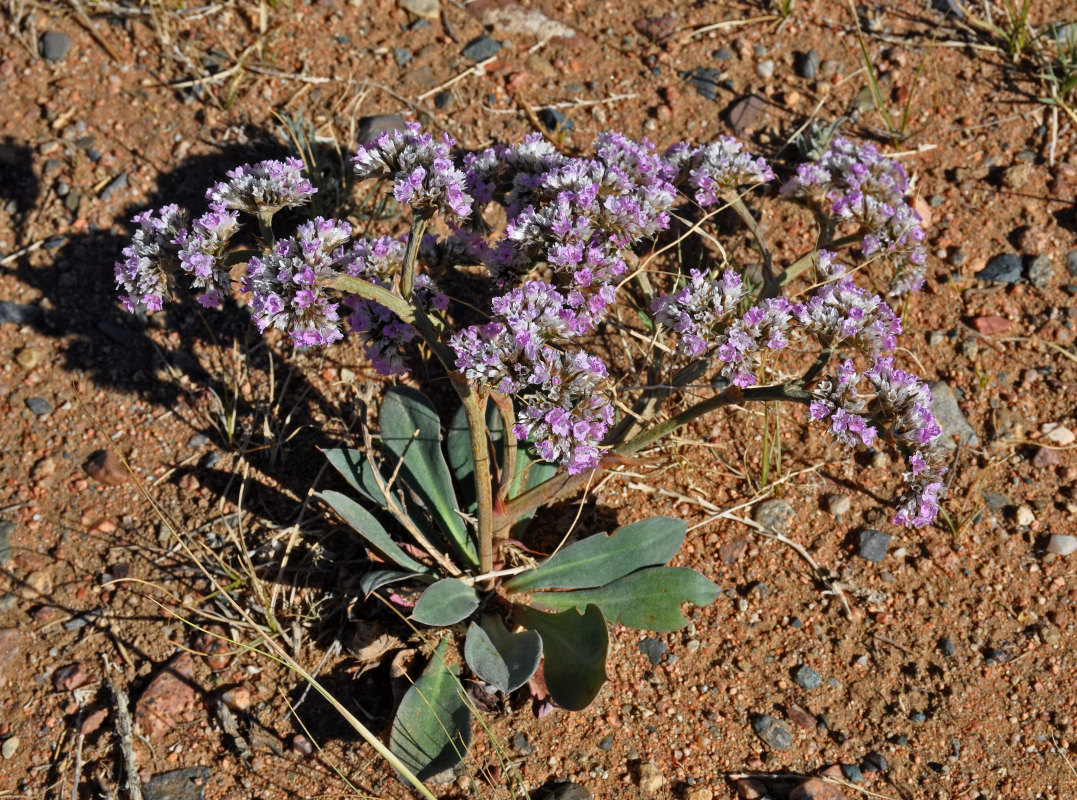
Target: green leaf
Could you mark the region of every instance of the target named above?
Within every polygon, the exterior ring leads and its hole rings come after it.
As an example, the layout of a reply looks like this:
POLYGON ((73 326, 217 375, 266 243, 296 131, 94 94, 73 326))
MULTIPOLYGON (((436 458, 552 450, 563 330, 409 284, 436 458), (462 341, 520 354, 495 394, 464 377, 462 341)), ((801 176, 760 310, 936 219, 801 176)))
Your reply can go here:
POLYGON ((446 578, 431 585, 418 600, 412 612, 412 619, 425 625, 440 627, 452 625, 468 617, 479 606, 479 597, 474 588, 455 578, 446 578))
POLYGON ((449 637, 445 637, 439 645, 422 674, 404 695, 393 722, 390 734, 390 750, 421 780, 426 780, 460 762, 468 751, 471 741, 471 714, 463 696, 463 690, 457 677, 458 667, 448 668, 443 660, 448 649, 449 637))
POLYGON ((400 475, 434 517, 460 555, 473 566, 477 566, 478 560, 474 543, 470 538, 466 524, 456 511, 459 507, 453 489, 451 476, 442 451, 440 421, 434 408, 423 394, 409 387, 395 386, 387 391, 382 402, 379 419, 382 440, 390 453, 402 462, 400 475))
POLYGON ((496 616, 486 616, 481 622, 481 626, 473 623, 469 626, 464 647, 465 660, 476 675, 502 692, 510 692, 521 686, 535 674, 542 656, 542 639, 536 631, 525 631, 515 634, 511 633, 496 616))
POLYGON ((598 606, 610 622, 636 629, 664 632, 679 630, 689 623, 681 612, 681 605, 686 601, 702 608, 714 601, 720 588, 695 570, 679 567, 652 567, 643 569, 598 588, 563 592, 540 592, 531 596, 533 604, 554 610, 579 609, 593 605, 598 606))
POLYGON ((582 616, 573 610, 552 614, 525 606, 514 605, 514 615, 521 624, 539 634, 542 640, 544 661, 544 678, 552 700, 563 708, 572 711, 583 710, 594 700, 606 679, 605 666, 608 644, 608 636, 605 621, 599 607, 592 605, 587 607, 582 616))
POLYGON ((388 561, 403 569, 418 573, 427 572, 427 567, 407 555, 392 539, 375 517, 346 495, 333 491, 318 493, 369 545, 376 553, 388 561))
POLYGON ((666 564, 678 551, 686 535, 686 524, 681 520, 663 516, 657 516, 621 527, 610 536, 600 534, 586 538, 565 548, 531 571, 523 573, 505 584, 504 588, 509 592, 531 591, 541 589, 581 589, 602 586, 644 567, 666 564))
POLYGON ((431 576, 425 574, 421 575, 411 572, 406 572, 394 570, 375 570, 366 573, 361 577, 358 584, 361 591, 365 597, 385 585, 406 580, 424 580, 428 582, 432 580, 431 576))
POLYGON ((380 506, 385 506, 385 498, 373 476, 373 472, 376 468, 370 464, 365 454, 359 450, 342 448, 323 451, 328 461, 348 482, 353 488, 361 493, 368 500, 380 506))
MULTIPOLYGON (((465 409, 461 405, 455 414, 447 432, 446 441, 446 451, 448 464, 457 482, 457 489, 462 507, 473 514, 477 508, 474 483, 474 463, 471 452, 470 437, 465 409)), ((499 468, 502 468, 505 460, 504 431, 502 419, 493 402, 487 404, 486 415, 487 430, 494 447, 494 457, 499 468)))

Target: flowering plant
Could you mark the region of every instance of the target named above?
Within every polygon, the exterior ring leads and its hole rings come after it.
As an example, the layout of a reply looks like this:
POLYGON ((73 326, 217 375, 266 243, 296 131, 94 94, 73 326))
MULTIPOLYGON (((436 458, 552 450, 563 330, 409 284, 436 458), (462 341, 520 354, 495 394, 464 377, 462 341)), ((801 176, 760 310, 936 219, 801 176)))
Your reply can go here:
MULTIPOLYGON (((900 451, 908 466, 894 522, 917 527, 934 521, 944 484, 940 433, 926 385, 894 364, 901 322, 884 298, 857 284, 856 277, 878 262, 889 266, 891 298, 916 290, 923 281, 923 230, 906 197, 904 169, 869 146, 835 138, 816 160, 803 163, 780 189, 780 196, 808 207, 819 225, 818 245, 782 271, 740 192, 775 180, 773 169, 730 137, 700 147, 681 143, 660 154, 651 143, 608 132, 597 137, 592 156, 568 156, 534 133, 518 144, 459 155, 447 134, 437 139, 410 123, 359 149, 352 163, 358 180, 390 181, 394 198, 413 212, 407 238, 355 237, 348 221, 315 217, 282 239, 273 231, 276 211, 306 205, 315 191, 296 159, 240 167, 207 192, 209 211, 187 226, 185 213, 173 205, 134 218, 139 227, 115 273, 126 307, 160 308, 174 280, 185 275, 204 306, 218 306, 235 293, 230 267, 247 260, 241 286, 259 330, 284 330, 298 347, 331 345, 350 333, 359 336, 371 364, 383 375, 406 374, 412 344, 421 342, 449 377, 461 408, 446 427, 425 395, 400 385, 387 389, 380 406, 378 443, 368 436, 362 449, 329 451, 329 460, 367 504, 330 490, 321 495, 363 538, 376 563, 361 581, 366 593, 400 583, 418 588, 411 619, 428 626, 453 627, 469 621, 462 651, 469 667, 492 688, 507 693, 532 680, 541 665, 551 701, 569 710, 588 706, 605 680, 606 621, 655 631, 685 626, 681 603, 711 603, 718 588, 693 570, 666 566, 686 536, 683 522, 660 516, 580 540, 536 563, 519 539, 536 508, 579 492, 601 471, 625 465, 675 431, 710 411, 736 403, 778 401, 799 403, 839 441, 850 446, 884 443, 900 451), (763 264, 755 283, 728 261, 670 277, 655 260, 725 207, 734 210, 754 236, 763 264), (621 296, 641 311, 653 349, 637 371, 649 379, 640 389, 618 387, 607 361, 588 349, 621 296), (462 265, 485 267, 497 288, 487 305, 447 297, 431 276, 462 265), (685 196, 706 214, 673 243, 657 244, 685 196), (256 218, 261 239, 256 256, 230 250, 240 212, 256 218), (809 269, 816 279, 791 299, 781 293, 809 269), (716 391, 702 400, 685 393, 706 377, 716 391), (837 251, 856 243, 860 266, 843 265, 837 251), (492 206, 502 206, 506 222, 499 232, 491 229, 492 206), (406 536, 406 545, 382 524, 388 514, 406 536), (468 307, 478 306, 483 319, 467 325, 468 307)), ((402 702, 389 740, 395 753, 423 779, 460 760, 469 742, 470 711, 451 681, 444 640, 424 673, 402 702)))

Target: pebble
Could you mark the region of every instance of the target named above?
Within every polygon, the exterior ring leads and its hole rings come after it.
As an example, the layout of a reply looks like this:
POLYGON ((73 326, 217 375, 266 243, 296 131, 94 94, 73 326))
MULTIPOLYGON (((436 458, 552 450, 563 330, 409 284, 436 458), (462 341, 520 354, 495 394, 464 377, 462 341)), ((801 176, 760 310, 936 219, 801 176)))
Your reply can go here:
POLYGON ((29 304, 22 304, 9 301, 0 301, 0 323, 10 323, 20 325, 27 324, 33 322, 41 316, 41 310, 38 306, 29 304))
POLYGON ((25 369, 30 370, 37 366, 41 360, 41 353, 38 349, 31 347, 26 347, 19 350, 15 358, 16 362, 25 369))
POLYGON ((401 8, 419 17, 430 19, 437 19, 440 14, 440 0, 397 0, 397 5, 401 8))
POLYGON ((768 789, 766 785, 760 780, 753 778, 741 778, 736 781, 736 785, 737 797, 743 800, 758 800, 767 796, 768 789))
POLYGON ((984 316, 978 316, 972 319, 973 327, 981 334, 987 336, 997 335, 1007 330, 1012 324, 1007 318, 996 315, 986 315, 984 316))
POLYGON ((790 721, 802 728, 815 729, 817 721, 814 716, 796 704, 790 704, 786 709, 786 715, 790 721))
POLYGON ((571 130, 575 127, 575 123, 563 113, 556 109, 547 108, 539 112, 539 120, 553 133, 567 132, 571 130))
POLYGON ((53 409, 52 405, 46 400, 40 397, 31 397, 26 400, 26 405, 33 414, 38 417, 42 417, 48 415, 53 409))
POLYGON ((129 183, 127 172, 123 172, 111 180, 100 193, 100 199, 106 201, 110 200, 116 194, 127 188, 129 183))
POLYGON ((1021 257, 1013 253, 1004 253, 993 257, 986 267, 976 274, 977 278, 988 281, 1013 284, 1021 282, 1023 267, 1021 257))
POLYGON ((382 133, 397 130, 403 130, 405 126, 405 120, 398 114, 364 116, 358 121, 356 138, 359 145, 367 145, 375 141, 382 133))
POLYGON ((480 62, 492 57, 498 53, 502 48, 501 43, 485 36, 479 36, 469 42, 464 48, 461 53, 464 58, 474 62, 480 62))
POLYGON ((513 738, 513 747, 520 755, 527 756, 534 752, 534 748, 528 741, 525 735, 521 733, 516 733, 513 738))
POLYGON ((956 649, 954 642, 947 636, 939 637, 937 644, 939 652, 944 656, 948 658, 954 656, 956 649))
POLYGON ((221 699, 232 711, 243 711, 249 708, 251 704, 251 698, 250 691, 243 687, 237 687, 226 691, 221 695, 221 699))
POLYGON ((39 42, 39 52, 47 61, 56 62, 63 60, 70 52, 72 44, 70 37, 63 33, 54 31, 46 31, 41 36, 39 42))
POLYGON ((434 101, 435 107, 439 110, 446 110, 451 105, 453 97, 451 92, 442 90, 434 95, 434 101))
POLYGON ((839 494, 827 495, 826 502, 827 511, 834 516, 839 517, 849 512, 851 508, 851 500, 848 495, 839 494))
POLYGON ((819 778, 810 778, 795 788, 788 796, 788 800, 844 800, 844 796, 840 790, 839 786, 819 778))
POLYGON ((790 729, 783 723, 766 714, 755 716, 752 722, 752 729, 758 737, 772 748, 779 750, 787 750, 791 748, 793 743, 793 735, 790 729))
POLYGON ((863 782, 863 776, 861 770, 858 765, 852 764, 842 764, 841 769, 842 773, 847 780, 854 784, 863 782))
POLYGON ((681 74, 697 93, 708 100, 716 100, 719 82, 722 72, 718 69, 710 67, 697 67, 681 74))
POLYGON ((753 517, 756 522, 767 528, 784 534, 789 520, 793 517, 795 511, 788 503, 781 499, 773 498, 764 501, 756 506, 753 517))
POLYGON ((1045 255, 1037 255, 1030 263, 1028 270, 1028 275, 1029 281, 1035 288, 1045 289, 1049 287, 1053 277, 1053 267, 1049 257, 1045 255))
POLYGON ((756 68, 756 72, 761 78, 768 79, 773 76, 775 69, 775 64, 773 60, 767 59, 757 63, 756 68))
POLYGON ((967 261, 968 257, 967 250, 963 247, 959 246, 949 252, 947 260, 949 264, 956 267, 960 267, 967 261))
POLYGON ((807 665, 801 665, 794 673, 793 677, 795 682, 802 688, 806 690, 812 690, 819 687, 822 682, 821 676, 807 665))
POLYGON ((402 67, 414 59, 411 51, 406 48, 394 48, 392 52, 395 61, 398 67, 402 67))
POLYGON ((130 479, 130 475, 119 458, 111 448, 96 451, 90 455, 82 465, 84 472, 94 481, 111 486, 122 485, 130 479))
POLYGON ((1047 547, 1047 552, 1062 556, 1068 556, 1077 550, 1077 537, 1072 535, 1058 534, 1051 534, 1047 547))
POLYGON ((314 752, 314 747, 310 739, 301 733, 296 733, 291 740, 291 746, 292 752, 301 757, 310 757, 314 752))
POLYGON ((944 446, 952 449, 955 445, 951 439, 956 436, 963 443, 973 446, 979 445, 980 440, 974 429, 970 425, 958 406, 957 401, 950 387, 946 382, 936 381, 928 384, 933 397, 931 409, 939 423, 942 433, 941 441, 944 446))
POLYGON ((1026 162, 1021 162, 1006 168, 1003 172, 1002 181, 1005 186, 1011 189, 1020 189, 1026 185, 1033 176, 1035 169, 1033 165, 1026 162))
POLYGON ((890 535, 884 532, 872 529, 864 529, 859 532, 857 554, 862 558, 875 563, 883 561, 889 548, 891 539, 890 535))
POLYGON ((860 765, 861 772, 878 773, 886 772, 888 768, 888 764, 887 760, 883 754, 877 751, 870 751, 864 758, 860 765))
POLYGON ((751 94, 742 97, 733 102, 726 110, 725 115, 735 135, 743 136, 745 132, 754 127, 762 117, 766 109, 766 101, 759 95, 751 94))
POLYGON ((726 564, 730 564, 740 560, 746 553, 748 546, 748 540, 744 537, 738 537, 732 541, 724 544, 719 547, 718 552, 720 560, 726 564))
POLYGON ((11 534, 14 532, 15 524, 8 520, 0 520, 0 567, 4 566, 10 561, 12 553, 10 541, 11 534))
POLYGON ((609 734, 600 741, 597 746, 599 750, 607 751, 611 750, 614 744, 615 738, 613 734, 609 734))
POLYGON ((1017 509, 1015 515, 1015 521, 1019 527, 1026 527, 1031 525, 1035 520, 1035 514, 1029 506, 1021 504, 1017 509))
POLYGON ((80 726, 80 733, 85 736, 89 736, 98 731, 108 717, 110 711, 104 707, 88 714, 83 720, 80 726))
POLYGON ((212 774, 209 768, 202 766, 194 766, 155 775, 142 787, 143 797, 147 800, 203 800, 207 781, 212 774))
POLYGON ((687 788, 684 794, 684 800, 713 800, 714 795, 711 789, 703 786, 692 786, 687 788))
POLYGON ((805 53, 798 53, 795 58, 794 67, 796 73, 799 77, 810 80, 815 78, 821 64, 821 58, 818 52, 813 49, 805 53))
POLYGON ((6 760, 12 758, 17 751, 20 743, 20 738, 17 736, 12 736, 5 740, 0 748, 0 755, 6 760))
POLYGON ((53 673, 53 684, 58 691, 72 691, 87 683, 92 677, 82 662, 75 662, 75 663, 59 668, 53 673))
POLYGON ((196 696, 190 680, 194 671, 193 657, 188 652, 182 652, 173 658, 160 668, 145 689, 136 704, 135 718, 145 734, 158 737, 168 732, 177 722, 176 717, 195 701, 196 696))
POLYGON ((734 54, 728 49, 723 47, 712 52, 712 57, 716 60, 722 62, 732 60, 734 54))
POLYGON ((946 18, 962 19, 965 14, 963 7, 963 0, 932 0, 932 7, 937 11, 943 12, 946 18))
POLYGON ((650 660, 651 664, 656 666, 660 664, 663 656, 668 650, 667 645, 663 642, 652 637, 648 637, 639 642, 639 650, 650 660))
POLYGON ((1054 444, 1064 447, 1074 443, 1077 437, 1070 429, 1058 423, 1045 423, 1041 428, 1041 432, 1046 439, 1054 444))
POLYGON ((926 715, 918 711, 910 713, 909 718, 912 721, 918 723, 922 723, 926 721, 926 715))
POLYGON ((232 657, 232 646, 228 640, 228 635, 223 626, 214 622, 208 626, 205 631, 199 633, 194 640, 194 649, 203 654, 207 664, 211 669, 217 672, 221 671, 228 667, 232 657))
POLYGON ((648 761, 640 766, 639 779, 638 785, 642 793, 646 795, 655 795, 659 793, 667 783, 667 780, 653 761, 648 761))
MULTIPOLYGON (((1077 277, 1077 249, 1067 251, 1065 257, 1067 270, 1071 276, 1077 277)), ((2 321, 2 315, 0 315, 0 321, 2 321)))
POLYGON ((587 788, 580 784, 569 781, 565 781, 556 784, 549 788, 546 793, 542 795, 542 800, 592 800, 593 796, 591 792, 587 788))

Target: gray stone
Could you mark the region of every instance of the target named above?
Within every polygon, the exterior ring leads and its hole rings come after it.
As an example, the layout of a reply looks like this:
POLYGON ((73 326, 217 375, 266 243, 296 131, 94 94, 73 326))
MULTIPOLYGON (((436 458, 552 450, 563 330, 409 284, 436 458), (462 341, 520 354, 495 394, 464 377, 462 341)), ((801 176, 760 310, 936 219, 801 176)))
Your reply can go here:
POLYGON ((957 401, 949 385, 941 381, 936 381, 928 384, 933 397, 931 409, 939 423, 942 433, 941 441, 944 447, 954 448, 952 437, 956 437, 964 444, 975 446, 979 445, 980 439, 963 414, 958 406, 957 401))
POLYGON ((357 144, 366 145, 373 143, 382 133, 398 130, 404 130, 406 121, 399 114, 390 114, 388 115, 377 115, 364 117, 359 120, 357 130, 357 144))
MULTIPOLYGON (((1052 534, 1048 542, 1047 548, 1047 552, 1062 556, 1068 556, 1077 550, 1077 537, 1071 535, 1059 534, 1052 534)), ((0 557, 0 563, 2 563, 2 557, 0 557)))
POLYGON ((712 52, 712 57, 716 60, 722 62, 732 60, 734 54, 728 49, 723 47, 712 52))
POLYGON ((446 110, 451 105, 453 97, 451 92, 443 90, 434 95, 434 101, 435 107, 439 110, 446 110))
POLYGON ((932 0, 931 4, 934 9, 943 13, 947 18, 962 19, 965 14, 963 7, 963 2, 960 0, 932 0))
POLYGON ((541 795, 541 800, 592 800, 593 795, 588 789, 580 784, 569 781, 565 781, 551 786, 545 793, 541 795))
POLYGON ((397 0, 397 5, 401 8, 419 17, 430 19, 437 19, 440 14, 440 4, 439 0, 397 0))
POLYGON ((873 529, 864 529, 859 532, 857 554, 862 558, 875 563, 883 561, 889 549, 891 538, 889 534, 873 529))
POLYGON ((556 109, 547 108, 542 110, 538 116, 541 121, 548 129, 554 133, 568 132, 574 128, 575 123, 564 114, 556 109))
POLYGON ((39 318, 41 314, 41 310, 37 306, 29 304, 21 304, 9 301, 0 301, 0 323, 27 324, 32 322, 39 318))
POLYGON ((501 43, 485 36, 480 36, 470 41, 462 51, 463 57, 474 62, 480 62, 492 57, 498 53, 502 47, 501 43))
POLYGON ((128 187, 128 175, 126 171, 111 180, 102 191, 100 195, 100 199, 106 201, 110 200, 117 193, 128 187))
POLYGON ((1067 251, 1065 257, 1067 269, 1071 276, 1077 277, 1077 249, 1067 251))
POLYGON ((698 94, 707 99, 712 100, 716 99, 719 82, 722 73, 720 69, 709 67, 697 67, 683 74, 682 75, 698 94))
POLYGON ((15 528, 15 524, 8 520, 0 520, 0 567, 5 566, 11 558, 11 551, 10 538, 15 528))
POLYGON ((725 114, 735 135, 741 136, 748 130, 754 127, 763 116, 766 109, 766 100, 759 95, 751 94, 742 97, 732 103, 727 109, 725 114))
POLYGON ((859 783, 863 782, 863 776, 859 766, 852 764, 842 764, 841 769, 843 776, 852 783, 859 783))
POLYGON ((613 734, 609 734, 600 741, 597 746, 600 750, 607 751, 611 750, 615 742, 615 738, 613 734))
POLYGON ((774 498, 763 501, 756 506, 753 517, 756 522, 767 528, 785 534, 788 521, 795 513, 793 508, 783 500, 774 498))
POLYGON ((764 79, 768 79, 773 76, 775 69, 775 64, 773 60, 767 59, 757 63, 756 67, 756 71, 759 76, 764 79))
POLYGON ((1020 255, 1012 253, 1004 253, 996 256, 989 261, 985 268, 976 274, 977 278, 988 281, 1013 284, 1021 281, 1023 277, 1023 267, 1020 255))
POLYGON ((49 414, 53 409, 52 405, 44 398, 36 397, 31 397, 26 400, 26 404, 30 411, 39 417, 49 414))
POLYGON ((778 750, 787 750, 791 748, 793 743, 793 735, 791 730, 783 723, 768 715, 764 714, 755 717, 752 722, 753 730, 758 737, 771 747, 778 750))
POLYGON ((395 61, 398 67, 402 67, 414 59, 411 51, 406 48, 394 48, 392 52, 395 61))
POLYGON ((211 774, 211 770, 203 766, 196 766, 171 771, 154 775, 149 782, 143 785, 142 792, 145 800, 203 800, 205 792, 206 782, 211 774))
POLYGON ((651 664, 656 666, 660 664, 663 656, 668 650, 667 645, 663 642, 652 637, 648 637, 639 642, 639 650, 650 660, 651 664))
POLYGON ((811 50, 806 53, 798 53, 795 58, 794 68, 797 75, 802 78, 807 79, 814 79, 818 73, 821 63, 821 58, 818 52, 814 50, 811 50))
POLYGON ((529 742, 524 734, 520 733, 516 733, 513 738, 513 747, 520 755, 527 756, 534 752, 534 748, 529 742))
POLYGON ((849 512, 851 508, 851 500, 848 495, 841 494, 827 495, 826 502, 827 511, 833 515, 839 517, 849 512))
POLYGON ((794 681, 802 688, 806 690, 812 690, 819 687, 822 683, 821 676, 807 665, 802 665, 795 670, 793 675, 794 681))
POLYGON ((70 38, 64 33, 53 31, 47 31, 40 36, 39 47, 40 54, 48 61, 53 62, 57 62, 62 60, 67 56, 70 51, 72 43, 70 38))
POLYGON ((1036 288, 1045 289, 1049 287, 1053 277, 1053 267, 1049 257, 1045 255, 1039 255, 1032 259, 1029 265, 1028 272, 1028 278, 1030 283, 1036 288))
POLYGON ((872 751, 865 756, 860 766, 862 772, 875 772, 882 773, 888 771, 888 762, 884 755, 877 751, 872 751))

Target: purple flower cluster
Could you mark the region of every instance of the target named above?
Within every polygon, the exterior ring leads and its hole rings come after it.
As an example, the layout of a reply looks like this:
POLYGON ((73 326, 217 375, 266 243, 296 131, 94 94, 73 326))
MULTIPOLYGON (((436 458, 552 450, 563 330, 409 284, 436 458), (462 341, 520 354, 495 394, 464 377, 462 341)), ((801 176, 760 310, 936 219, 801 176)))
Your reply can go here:
POLYGON ((206 196, 212 203, 253 214, 264 214, 271 215, 284 208, 291 208, 306 205, 317 190, 303 175, 305 165, 300 159, 288 158, 283 161, 268 160, 253 164, 243 165, 226 173, 228 180, 218 183, 209 189, 206 196))
POLYGON ((456 140, 444 133, 439 141, 424 132, 418 123, 407 122, 404 129, 383 132, 371 145, 359 147, 352 161, 356 175, 361 180, 369 178, 385 178, 394 180, 394 195, 398 202, 410 205, 419 214, 426 217, 439 212, 453 221, 461 221, 471 213, 472 197, 467 191, 464 174, 456 168, 451 158, 451 149, 456 140))
POLYGON ((652 310, 658 323, 668 326, 679 334, 677 351, 692 358, 703 354, 721 331, 727 320, 746 295, 746 289, 740 275, 727 269, 720 280, 712 280, 702 272, 692 269, 684 286, 670 295, 662 294, 652 303, 652 310))
MULTIPOLYGON (((902 329, 900 321, 883 299, 856 286, 849 277, 843 276, 820 287, 806 303, 794 305, 793 312, 802 327, 816 335, 825 346, 833 348, 844 342, 848 342, 867 357, 873 359, 883 353, 893 351, 902 329)), ((833 254, 821 250, 819 256, 820 272, 841 275, 833 260, 833 254)))
POLYGON ((228 210, 223 202, 213 202, 210 207, 210 211, 193 221, 190 232, 185 229, 178 231, 175 242, 180 248, 178 254, 180 268, 191 276, 193 287, 205 290, 197 299, 205 307, 220 308, 223 299, 230 296, 232 288, 231 276, 223 261, 223 257, 232 236, 238 228, 237 212, 228 210))
POLYGON ((774 172, 762 157, 753 157, 736 138, 721 137, 712 143, 693 148, 683 143, 676 144, 667 150, 665 156, 669 169, 673 170, 694 192, 694 198, 701 207, 707 207, 723 201, 723 196, 736 191, 740 186, 767 182, 774 179, 774 172))
POLYGON ((905 200, 908 182, 904 168, 897 162, 884 156, 871 144, 859 145, 840 137, 833 140, 819 161, 800 165, 796 176, 782 187, 783 195, 805 201, 822 208, 829 205, 830 213, 838 220, 854 222, 867 232, 861 246, 864 257, 884 256, 892 263, 894 272, 890 285, 890 295, 898 295, 917 290, 922 286, 925 264, 924 233, 920 216, 905 200))
POLYGON ((327 279, 335 276, 350 259, 350 255, 343 245, 351 234, 351 227, 346 223, 320 217, 301 226, 294 237, 279 240, 271 252, 251 259, 243 283, 243 291, 251 293, 250 304, 256 324, 261 332, 272 327, 288 332, 296 346, 303 347, 329 344, 342 338, 339 322, 338 304, 330 301, 324 284, 327 279))
POLYGON ((167 205, 156 211, 148 210, 135 216, 131 221, 138 226, 130 244, 122 250, 123 260, 116 263, 114 273, 117 287, 126 293, 120 297, 125 309, 133 313, 139 304, 150 310, 162 309, 164 298, 168 293, 172 273, 179 264, 177 240, 186 223, 186 213, 176 205, 167 205))
POLYGON ((817 420, 829 419, 829 432, 840 442, 854 447, 861 443, 867 446, 872 445, 878 433, 877 429, 866 420, 862 414, 867 404, 857 390, 861 378, 851 360, 845 360, 840 364, 835 377, 820 381, 815 390, 816 400, 811 403, 809 409, 811 418, 817 420))
POLYGON ((765 350, 781 350, 788 344, 788 337, 793 319, 793 306, 785 297, 770 298, 751 308, 739 319, 733 321, 715 340, 717 347, 717 360, 723 364, 719 372, 735 385, 742 388, 754 385, 759 381, 753 371, 759 353, 765 350))

